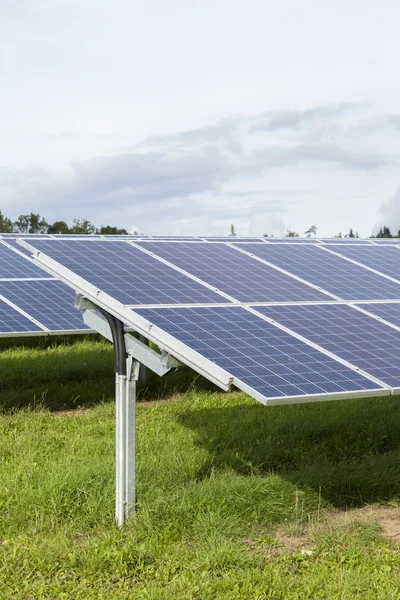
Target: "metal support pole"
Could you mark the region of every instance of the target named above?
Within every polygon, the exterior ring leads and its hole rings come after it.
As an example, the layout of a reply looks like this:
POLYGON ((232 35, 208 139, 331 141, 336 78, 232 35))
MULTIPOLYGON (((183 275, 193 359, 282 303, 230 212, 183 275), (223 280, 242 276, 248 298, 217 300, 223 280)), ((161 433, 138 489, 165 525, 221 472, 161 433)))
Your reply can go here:
POLYGON ((131 353, 126 354, 125 333, 123 323, 105 311, 99 310, 107 320, 111 331, 114 345, 115 388, 116 406, 116 504, 115 513, 117 524, 121 527, 134 509, 135 503, 135 437, 136 383, 139 373, 140 366, 131 353))
POLYGON ((116 373, 116 518, 118 525, 122 526, 125 522, 134 513, 136 498, 136 386, 140 365, 137 361, 133 360, 132 355, 128 355, 127 362, 127 375, 122 376, 116 373))
POLYGON ((121 527, 130 516, 134 513, 136 500, 136 386, 143 363, 152 371, 162 376, 177 368, 181 363, 164 350, 157 352, 150 348, 146 338, 138 340, 124 330, 123 323, 115 317, 78 294, 76 305, 83 313, 83 317, 86 324, 97 331, 107 339, 112 340, 114 347, 115 390, 116 404, 116 504, 115 512, 117 524, 121 527))

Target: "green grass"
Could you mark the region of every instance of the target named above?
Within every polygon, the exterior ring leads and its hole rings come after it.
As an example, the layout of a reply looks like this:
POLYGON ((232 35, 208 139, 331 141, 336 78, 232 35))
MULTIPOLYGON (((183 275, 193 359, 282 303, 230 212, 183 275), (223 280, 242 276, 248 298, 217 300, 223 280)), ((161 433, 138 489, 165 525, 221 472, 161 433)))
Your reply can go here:
POLYGON ((163 398, 188 386, 189 390, 169 401, 138 406, 138 506, 136 516, 122 532, 114 524, 114 419, 112 353, 110 346, 95 339, 64 345, 4 349, 0 352, 1 402, 5 410, 0 418, 0 599, 122 599, 350 599, 400 599, 400 548, 385 539, 375 520, 365 519, 345 525, 330 520, 330 515, 366 504, 397 506, 400 495, 400 404, 396 398, 385 398, 266 408, 241 394, 227 395, 196 387, 205 383, 188 371, 163 380, 152 381, 142 392, 142 398, 163 398), (48 408, 91 407, 75 414, 52 415, 48 408), (304 535, 305 547, 293 549, 286 541, 304 535))

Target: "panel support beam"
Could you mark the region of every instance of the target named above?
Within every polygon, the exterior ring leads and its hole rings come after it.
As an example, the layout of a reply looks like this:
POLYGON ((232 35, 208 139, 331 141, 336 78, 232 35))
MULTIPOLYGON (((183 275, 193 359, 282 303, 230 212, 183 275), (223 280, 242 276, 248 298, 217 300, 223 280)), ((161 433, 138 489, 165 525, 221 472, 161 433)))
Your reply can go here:
POLYGON ((125 331, 124 324, 117 318, 86 299, 82 295, 77 294, 75 305, 82 311, 84 322, 107 339, 113 342, 114 348, 115 389, 116 407, 116 427, 115 431, 116 451, 116 491, 115 516, 118 526, 122 527, 128 518, 134 515, 136 501, 136 388, 141 369, 148 368, 162 376, 181 364, 167 352, 162 350, 158 354, 147 345, 147 340, 140 341, 125 331))

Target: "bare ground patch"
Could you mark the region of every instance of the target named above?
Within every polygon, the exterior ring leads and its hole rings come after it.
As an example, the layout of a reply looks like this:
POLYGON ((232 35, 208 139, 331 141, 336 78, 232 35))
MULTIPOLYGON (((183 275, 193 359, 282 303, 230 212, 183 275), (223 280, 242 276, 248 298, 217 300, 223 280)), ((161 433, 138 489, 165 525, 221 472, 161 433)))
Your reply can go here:
POLYGON ((322 533, 331 531, 336 528, 342 528, 354 523, 375 523, 380 527, 383 537, 394 545, 400 545, 400 507, 368 506, 345 511, 330 511, 324 514, 317 523, 291 525, 290 530, 284 525, 280 525, 269 535, 261 535, 253 539, 244 539, 246 546, 252 551, 258 554, 273 556, 284 554, 294 554, 299 552, 308 555, 312 555, 318 535, 322 533))

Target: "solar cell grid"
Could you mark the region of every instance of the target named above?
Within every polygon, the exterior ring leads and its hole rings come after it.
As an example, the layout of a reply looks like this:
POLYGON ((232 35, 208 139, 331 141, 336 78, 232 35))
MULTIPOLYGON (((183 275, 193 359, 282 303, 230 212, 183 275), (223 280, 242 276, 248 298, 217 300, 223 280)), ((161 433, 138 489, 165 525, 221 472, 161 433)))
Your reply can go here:
POLYGON ((218 294, 146 253, 126 242, 112 241, 82 241, 53 240, 51 241, 35 241, 35 248, 44 252, 63 265, 124 304, 169 304, 214 303, 229 302, 226 298, 218 294))
MULTIPOLYGON (((310 287, 273 268, 261 263, 229 246, 221 244, 191 243, 157 243, 138 242, 137 246, 150 251, 213 286, 230 295, 241 302, 250 302, 317 301, 323 301, 331 298, 310 287)), ((266 244, 251 244, 251 247, 266 247, 266 244)))
POLYGON ((29 260, 3 244, 0 243, 0 279, 20 278, 43 277, 48 275, 43 270, 35 265, 29 260))
POLYGON ((31 321, 26 317, 7 304, 7 303, 0 299, 0 335, 11 334, 35 332, 41 332, 42 330, 39 326, 31 321))
POLYGON ((136 312, 218 365, 262 395, 269 398, 290 396, 309 395, 375 389, 379 386, 347 367, 241 307, 219 308, 179 308, 135 309, 136 312))
POLYGON ((235 241, 238 243, 242 242, 246 242, 263 243, 264 240, 261 238, 243 237, 243 238, 231 236, 229 237, 202 237, 201 239, 212 242, 230 242, 235 241))
POLYGON ((368 311, 381 318, 399 327, 400 327, 400 303, 363 303, 358 305, 363 309, 368 311))
POLYGON ((364 370, 392 387, 400 387, 400 332, 347 305, 341 304, 332 305, 255 307, 257 311, 285 326, 345 360, 364 370))
POLYGON ((395 300, 400 299, 400 285, 341 258, 341 257, 314 246, 289 246, 261 245, 255 244, 246 246, 245 250, 284 269, 293 274, 345 300, 395 300))
POLYGON ((361 245, 357 246, 341 246, 340 249, 335 248, 335 251, 350 259, 354 260, 400 281, 400 249, 396 247, 380 246, 372 246, 374 245, 364 246, 361 245))
POLYGON ((38 281, 18 281, 0 282, 0 294, 30 315, 41 323, 51 331, 58 331, 81 330, 88 329, 83 322, 82 315, 74 306, 75 293, 68 287, 62 283, 56 280, 48 281, 38 281))
POLYGON ((293 237, 281 238, 277 238, 267 237, 269 238, 265 238, 265 241, 276 244, 318 244, 320 243, 319 239, 313 238, 299 238, 293 237))

